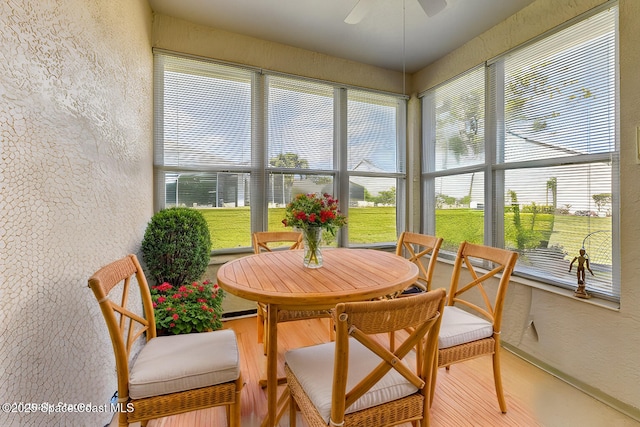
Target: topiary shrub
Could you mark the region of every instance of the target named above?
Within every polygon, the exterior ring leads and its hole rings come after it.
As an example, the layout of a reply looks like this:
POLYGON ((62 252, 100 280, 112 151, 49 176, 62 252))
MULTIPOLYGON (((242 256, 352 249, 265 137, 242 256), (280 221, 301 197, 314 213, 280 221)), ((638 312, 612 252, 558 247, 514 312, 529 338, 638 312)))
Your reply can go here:
POLYGON ((208 227, 205 218, 198 210, 182 207, 174 207, 172 208, 164 209, 154 214, 147 226, 142 243, 142 253, 148 274, 157 285, 167 282, 173 286, 178 287, 184 284, 199 281, 208 266, 212 246, 208 227))

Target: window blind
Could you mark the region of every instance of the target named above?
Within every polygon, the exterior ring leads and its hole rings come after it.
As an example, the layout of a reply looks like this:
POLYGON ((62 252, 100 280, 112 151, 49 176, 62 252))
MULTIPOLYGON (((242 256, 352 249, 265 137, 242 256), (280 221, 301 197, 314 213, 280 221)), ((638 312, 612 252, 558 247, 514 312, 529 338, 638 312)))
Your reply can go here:
POLYGON ((617 173, 617 110, 616 35, 617 7, 612 7, 501 58, 492 67, 504 69, 504 85, 498 93, 504 93, 504 101, 496 101, 503 108, 498 114, 504 121, 497 136, 498 145, 496 163, 504 169, 504 216, 497 223, 504 227, 505 245, 522 253, 516 270, 517 274, 544 278, 563 287, 574 290, 578 280, 576 264, 568 274, 568 267, 581 248, 586 250, 594 275, 586 271, 587 288, 592 293, 606 298, 619 299, 619 287, 613 262, 617 229, 616 225, 617 173))
POLYGON ((567 27, 540 38, 428 91, 423 98, 423 193, 426 199, 424 218, 425 230, 444 238, 443 253, 453 253, 462 240, 509 248, 520 253, 515 274, 572 290, 577 289, 576 265, 568 272, 572 260, 584 247, 594 273, 586 276, 587 292, 603 298, 619 301, 620 289, 618 254, 618 142, 617 5, 597 10, 567 27))
MULTIPOLYGON (((462 76, 442 85, 435 89, 433 93, 435 133, 435 155, 434 168, 439 171, 474 165, 481 165, 485 162, 484 132, 485 108, 484 67, 479 67, 462 76)), ((452 194, 452 196, 461 197, 460 193, 452 194)))
POLYGON ((260 175, 251 180, 252 157, 252 90, 255 71, 193 58, 170 55, 156 54, 154 58, 154 157, 157 209, 178 206, 200 209, 210 226, 214 248, 250 246, 252 223, 250 206, 252 190, 251 184, 260 186, 260 175), (229 221, 233 222, 233 233, 222 233, 218 230, 229 221))
MULTIPOLYGON (((328 192, 338 198, 345 213, 351 207, 362 207, 362 211, 349 216, 349 226, 356 236, 354 242, 365 245, 395 242, 398 228, 403 228, 403 209, 405 191, 400 186, 404 181, 406 112, 404 97, 273 72, 158 51, 154 51, 154 165, 156 180, 156 210, 173 206, 184 206, 201 210, 209 224, 215 250, 246 249, 250 244, 252 231, 281 229, 285 206, 295 194, 303 192, 328 192), (367 160, 373 167, 351 176, 346 162, 348 149, 347 121, 354 130, 354 159, 367 160), (373 215, 377 225, 384 223, 377 234, 370 233, 373 215), (349 101, 355 113, 349 115, 349 101), (357 140, 361 132, 366 138, 357 140)), ((346 227, 332 244, 347 246, 350 242, 346 227)))
POLYGON ((615 139, 616 61, 615 9, 611 9, 576 24, 538 42, 514 52, 504 58, 505 90, 505 162, 513 162, 616 151, 615 139))
POLYGON ((277 76, 267 76, 268 92, 268 147, 269 167, 313 169, 321 169, 330 170, 334 169, 333 158, 334 148, 334 122, 333 118, 334 112, 333 87, 326 84, 277 76))
POLYGON ((251 149, 251 90, 252 72, 244 69, 176 56, 156 55, 155 60, 156 85, 154 91, 156 103, 155 130, 162 143, 156 145, 155 161, 157 165, 175 167, 205 167, 213 165, 226 166, 249 166, 251 149))

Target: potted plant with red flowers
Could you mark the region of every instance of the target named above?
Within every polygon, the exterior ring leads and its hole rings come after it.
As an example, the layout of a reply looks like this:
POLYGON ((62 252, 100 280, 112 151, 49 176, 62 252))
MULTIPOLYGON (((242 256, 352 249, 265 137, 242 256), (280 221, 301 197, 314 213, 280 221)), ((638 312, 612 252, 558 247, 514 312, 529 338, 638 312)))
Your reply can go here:
POLYGON ((151 287, 151 292, 157 329, 166 333, 181 334, 216 330, 222 328, 222 301, 224 297, 224 291, 217 285, 207 280, 202 282, 196 282, 175 287, 167 282, 151 287))
POLYGON ((150 289, 152 297, 157 330, 161 334, 178 334, 221 329, 222 303, 225 294, 217 285, 208 281, 199 282, 206 270, 210 259, 211 245, 209 228, 205 219, 201 212, 195 209, 176 207, 159 211, 152 218, 147 227, 142 244, 143 259, 149 276, 154 284, 150 289))

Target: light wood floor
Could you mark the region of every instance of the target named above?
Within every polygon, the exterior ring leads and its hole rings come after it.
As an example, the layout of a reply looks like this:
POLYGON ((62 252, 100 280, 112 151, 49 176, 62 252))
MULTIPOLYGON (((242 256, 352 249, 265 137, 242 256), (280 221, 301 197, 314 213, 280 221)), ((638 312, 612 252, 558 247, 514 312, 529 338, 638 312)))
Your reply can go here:
MULTIPOLYGON (((438 374, 435 398, 431 410, 432 427, 451 426, 489 426, 600 427, 639 427, 640 423, 631 419, 508 352, 503 350, 502 368, 504 389, 508 407, 507 415, 500 413, 494 389, 490 358, 486 357, 455 365, 448 371, 441 369, 438 374)), ((242 427, 258 427, 266 412, 266 395, 257 382, 264 372, 265 362, 261 345, 257 344, 255 317, 226 321, 224 326, 235 330, 238 338, 242 361, 243 374, 246 382, 242 397, 242 427)), ((281 351, 287 348, 300 347, 328 340, 327 320, 311 320, 286 323, 279 325, 279 346, 281 351)), ((206 410, 150 421, 147 427, 172 427, 227 426, 223 408, 211 408, 206 410)), ((280 427, 288 426, 288 420, 282 419, 280 427)), ((306 427, 300 418, 297 426, 306 427)))

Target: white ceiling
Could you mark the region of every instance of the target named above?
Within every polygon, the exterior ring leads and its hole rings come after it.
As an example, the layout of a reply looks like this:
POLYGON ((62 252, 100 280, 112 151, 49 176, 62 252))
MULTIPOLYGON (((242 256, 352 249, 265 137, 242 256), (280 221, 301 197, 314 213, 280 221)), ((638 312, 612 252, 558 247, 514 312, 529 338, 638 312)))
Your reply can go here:
POLYGON ((416 0, 360 0, 369 3, 369 13, 356 25, 347 24, 343 21, 359 0, 148 0, 151 7, 155 12, 220 29, 301 48, 384 68, 411 73, 417 71, 467 42, 528 5, 535 0, 447 0, 447 8, 432 17, 428 17, 416 0))

